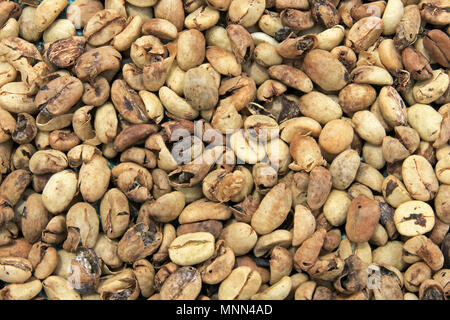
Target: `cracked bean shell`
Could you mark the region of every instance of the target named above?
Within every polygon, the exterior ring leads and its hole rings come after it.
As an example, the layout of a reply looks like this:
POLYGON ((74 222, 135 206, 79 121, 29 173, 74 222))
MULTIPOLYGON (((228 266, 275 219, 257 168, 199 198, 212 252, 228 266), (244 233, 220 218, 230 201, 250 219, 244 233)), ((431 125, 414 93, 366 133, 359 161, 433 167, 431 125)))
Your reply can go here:
POLYGON ((382 191, 384 199, 393 207, 395 208, 399 207, 402 203, 412 200, 408 192, 408 191, 400 179, 392 175, 388 175, 384 180, 382 186, 382 191))
POLYGON ((108 9, 97 11, 90 19, 89 19, 83 29, 83 33, 88 43, 93 46, 99 46, 104 45, 108 43, 118 34, 126 27, 126 19, 123 17, 116 11, 108 9))
POLYGON ((407 124, 407 112, 406 105, 397 90, 391 86, 386 86, 381 89, 378 99, 379 106, 383 119, 392 127, 399 126, 407 124))
POLYGON ((78 78, 83 81, 91 81, 95 79, 98 75, 103 74, 107 72, 115 72, 119 69, 122 58, 121 54, 115 49, 111 46, 103 46, 101 47, 95 48, 87 51, 78 58, 74 68, 74 70, 78 78))
POLYGON ((0 257, 0 280, 10 283, 23 283, 31 277, 33 268, 31 264, 28 259, 17 257, 0 257))

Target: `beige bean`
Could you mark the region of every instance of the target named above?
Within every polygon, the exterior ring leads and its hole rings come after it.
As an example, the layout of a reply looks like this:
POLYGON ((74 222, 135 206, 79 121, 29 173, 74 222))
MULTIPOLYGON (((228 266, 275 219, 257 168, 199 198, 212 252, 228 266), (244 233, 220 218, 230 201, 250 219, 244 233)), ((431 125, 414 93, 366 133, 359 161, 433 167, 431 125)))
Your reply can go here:
POLYGON ((421 138, 426 141, 432 142, 436 140, 439 135, 441 124, 443 117, 435 109, 428 105, 422 104, 415 104, 407 109, 407 114, 408 122, 419 134, 421 138), (426 119, 426 121, 423 120, 426 119))
POLYGON ((349 147, 353 139, 354 132, 351 123, 345 120, 340 119, 336 119, 330 121, 326 123, 321 132, 319 138, 319 144, 322 149, 329 153, 334 154, 338 154, 340 153, 349 147))
POLYGON ((128 268, 122 269, 122 271, 100 283, 96 290, 99 294, 102 300, 136 300, 140 294, 140 290, 138 281, 132 269, 128 268))
POLYGON ((399 24, 404 12, 404 6, 402 0, 388 0, 382 17, 383 25, 383 35, 392 35, 395 33, 396 29, 399 24))
POLYGON ((304 170, 308 172, 312 170, 315 166, 323 165, 327 162, 322 158, 321 152, 319 146, 314 139, 308 136, 296 133, 298 134, 294 135, 290 145, 290 153, 294 160, 294 162, 289 165, 290 169, 299 171, 304 170), (306 149, 309 152, 305 152, 306 149))
POLYGON ((345 36, 345 29, 343 26, 339 25, 335 25, 329 29, 325 30, 318 34, 317 33, 318 44, 318 48, 321 49, 329 51, 338 46, 340 45, 343 40, 345 36))
POLYGON ((241 266, 234 269, 228 277, 220 284, 219 289, 218 296, 220 300, 247 300, 251 298, 259 289, 261 285, 262 280, 260 274, 256 271, 247 266, 241 266))
POLYGON ((95 13, 87 22, 84 28, 83 33, 86 38, 87 42, 93 46, 99 46, 107 44, 126 27, 126 19, 123 17, 116 11, 109 9, 105 9, 95 13))
POLYGON ((74 197, 77 191, 77 177, 76 173, 71 170, 64 170, 54 174, 47 183, 42 193, 42 199, 43 203, 47 210, 54 214, 60 213, 66 209, 74 197))
POLYGON ((201 221, 213 219, 218 220, 226 220, 230 218, 231 212, 229 208, 223 204, 210 201, 206 199, 201 199, 191 203, 184 208, 180 215, 178 219, 181 224, 201 221))
POLYGON ((432 71, 432 77, 427 80, 418 81, 414 86, 412 91, 415 101, 419 103, 426 104, 433 102, 440 98, 446 91, 449 85, 449 75, 441 69, 432 71))
POLYGON ((68 0, 45 0, 40 3, 37 8, 35 12, 34 23, 36 29, 40 32, 42 32, 47 29, 58 16, 64 9, 68 4, 68 0))
POLYGON ((352 118, 352 122, 355 126, 355 130, 361 138, 374 145, 380 145, 382 142, 384 136, 386 135, 385 130, 374 114, 371 112, 366 110, 364 111, 359 111, 354 114, 352 118))
POLYGON ((297 205, 295 208, 294 219, 294 225, 292 241, 292 245, 295 246, 301 245, 303 242, 313 234, 316 228, 316 221, 314 217, 309 209, 301 205, 297 205))
POLYGON ((237 62, 235 55, 231 52, 227 50, 220 47, 215 46, 211 46, 206 49, 206 58, 216 71, 223 75, 228 76, 239 76, 242 70, 242 66, 237 62))
POLYGON ((130 48, 133 42, 139 37, 141 30, 142 26, 144 22, 141 16, 136 15, 134 16, 130 16, 127 21, 127 26, 119 34, 115 35, 111 42, 112 46, 119 51, 124 51, 130 48))
POLYGON ((102 198, 106 191, 108 187, 110 181, 111 171, 105 158, 95 154, 91 160, 82 164, 79 174, 78 181, 78 186, 79 190, 85 201, 91 202, 92 203, 97 201, 102 198))
POLYGON ((180 236, 173 240, 168 249, 170 259, 178 265, 186 266, 198 264, 210 258, 214 252, 214 236, 208 232, 195 232, 193 233, 188 233, 180 236))
POLYGON ((227 32, 225 28, 220 26, 214 26, 206 31, 205 34, 206 44, 209 46, 215 46, 220 47, 227 50, 231 52, 233 51, 231 42, 227 32))
MULTIPOLYGON (((253 249, 253 252, 256 257, 260 257, 264 256, 272 250, 276 246, 287 248, 289 247, 293 240, 293 233, 287 230, 278 229, 268 234, 262 236, 258 238, 258 240, 253 249)), ((295 229, 294 232, 295 235, 295 229)))
POLYGON ((45 43, 52 43, 59 40, 72 36, 76 36, 76 31, 75 27, 70 20, 66 19, 57 19, 45 30, 43 34, 43 38, 45 43))
POLYGON ((0 107, 7 111, 14 113, 20 113, 24 112, 26 113, 33 114, 37 113, 38 109, 31 96, 28 95, 30 90, 26 83, 22 82, 10 82, 3 85, 0 89, 0 107))
POLYGON ((183 193, 179 191, 175 191, 170 193, 163 195, 154 202, 148 202, 144 203, 140 210, 143 210, 149 214, 155 221, 160 222, 168 222, 177 219, 180 214, 185 206, 185 197, 183 193))
POLYGON ((381 192, 384 178, 382 174, 377 170, 371 166, 365 163, 361 163, 358 170, 355 180, 367 186, 373 190, 377 192, 381 192))
POLYGON ((219 11, 211 7, 207 6, 206 7, 202 6, 194 11, 187 15, 184 22, 185 26, 189 29, 197 29, 201 31, 207 30, 217 24, 220 17, 219 11))
POLYGON ((244 255, 251 251, 254 247, 257 241, 258 236, 254 229, 250 225, 246 223, 240 222, 236 222, 231 224, 223 229, 219 239, 223 239, 228 246, 232 249, 236 256, 244 255))
POLYGON ((412 155, 405 159, 402 166, 402 175, 405 185, 413 199, 424 201, 430 200, 434 198, 438 190, 439 184, 434 171, 431 165, 424 157, 417 155, 412 155))
POLYGON ((65 278, 58 276, 50 276, 41 283, 43 287, 45 292, 49 299, 72 300, 81 300, 81 296, 77 292, 77 291, 72 288, 69 283, 65 278))
POLYGON ((349 80, 349 74, 345 67, 337 58, 327 51, 319 49, 314 49, 306 54, 303 66, 306 74, 310 77, 312 81, 318 85, 323 89, 327 91, 334 91, 342 89, 346 85, 349 80))
POLYGON ((383 196, 389 204, 395 208, 399 207, 403 203, 412 200, 408 192, 408 191, 404 185, 401 180, 392 175, 390 175, 385 178, 383 182, 382 189, 383 196))
POLYGON ((432 230, 435 224, 435 216, 432 208, 427 203, 420 201, 407 201, 398 206, 394 214, 394 221, 397 229, 400 234, 406 236, 414 236, 427 233, 432 230))
POLYGON ((265 9, 265 1, 258 0, 254 2, 247 0, 232 0, 228 9, 228 17, 230 21, 234 23, 238 23, 245 27, 250 27, 256 24, 263 13, 265 9))
POLYGON ((436 175, 439 181, 444 184, 450 184, 450 177, 449 173, 450 165, 450 157, 447 156, 447 157, 440 160, 436 163, 435 172, 436 170, 436 175))
POLYGON ((393 79, 387 70, 378 66, 359 66, 352 70, 350 75, 350 79, 355 83, 367 84, 376 85, 385 85, 389 86, 393 84, 393 79))
POLYGON ((33 269, 32 264, 27 259, 18 257, 0 257, 0 280, 11 283, 23 283, 31 277, 33 269))
POLYGON ((298 104, 301 112, 306 116, 311 118, 317 121, 323 125, 333 120, 338 119, 342 116, 342 110, 339 104, 332 99, 331 97, 317 91, 313 91, 306 94, 301 97, 298 104))
POLYGON ((37 30, 34 25, 34 19, 36 8, 31 6, 28 6, 22 9, 22 13, 18 21, 19 23, 19 36, 28 41, 37 41, 42 36, 42 32, 37 30))
POLYGON ((345 45, 353 49, 357 53, 367 50, 380 36, 384 29, 384 24, 383 20, 379 18, 374 16, 369 16, 371 17, 366 17, 359 20, 351 27, 346 37, 345 41, 345 45))
POLYGON ((365 84, 358 84, 352 83, 343 88, 339 93, 339 103, 343 110, 347 115, 352 116, 354 113, 365 109, 372 105, 376 98, 376 94, 375 90, 372 86, 365 84))
POLYGON ((153 18, 146 21, 142 26, 142 33, 152 35, 162 39, 173 40, 177 37, 178 30, 177 30, 176 26, 166 19, 153 18))
POLYGON ((122 235, 126 230, 128 226, 130 213, 129 204, 127 199, 125 195, 119 189, 113 188, 106 192, 100 204, 100 211, 102 226, 103 230, 109 238, 114 239, 122 235))
POLYGON ((163 106, 171 113, 184 119, 191 120, 195 119, 198 116, 199 112, 195 109, 184 99, 179 96, 173 91, 169 88, 164 86, 159 90, 159 97, 163 106))
POLYGON ((202 63, 205 57, 205 38, 201 32, 195 29, 192 29, 181 32, 178 36, 178 47, 177 60, 179 67, 185 71, 191 68, 198 66, 202 63))
POLYGON ((29 281, 22 284, 10 284, 6 286, 0 291, 0 295, 3 300, 30 300, 37 296, 41 292, 42 288, 42 284, 40 280, 36 279, 35 280, 29 281))
POLYGON ((251 300, 283 300, 287 297, 290 292, 292 285, 292 281, 290 277, 286 276, 284 276, 276 283, 269 287, 263 291, 256 294, 251 297, 251 300))
POLYGON ((170 275, 164 282, 162 286, 160 291, 160 295, 162 300, 195 300, 199 294, 202 286, 201 276, 197 269, 193 267, 182 267, 177 270, 170 275))
POLYGON ((183 28, 184 17, 184 13, 183 2, 180 0, 164 0, 162 1, 158 1, 154 7, 154 14, 156 18, 166 19, 175 25, 179 33, 183 28))
POLYGON ((349 187, 354 180, 356 176, 358 169, 360 165, 360 158, 358 154, 355 150, 350 149, 343 152, 338 155, 332 162, 329 169, 331 174, 332 178, 333 187, 340 190, 344 190, 349 187))
POLYGON ((379 107, 384 120, 388 123, 387 124, 393 127, 400 125, 406 125, 407 121, 407 115, 406 106, 403 100, 397 91, 392 86, 382 87, 378 99, 379 103, 379 107))
POLYGON ((292 199, 286 189, 287 187, 284 183, 280 183, 272 188, 266 196, 262 200, 256 212, 253 214, 251 222, 252 227, 260 234, 266 234, 272 231, 282 224, 286 218, 290 208, 291 208, 292 199), (276 211, 276 215, 272 214, 276 211))
POLYGON ((260 43, 255 47, 254 54, 254 58, 257 63, 264 67, 269 67, 281 64, 282 62, 282 57, 278 54, 275 46, 271 44, 267 43, 260 43))

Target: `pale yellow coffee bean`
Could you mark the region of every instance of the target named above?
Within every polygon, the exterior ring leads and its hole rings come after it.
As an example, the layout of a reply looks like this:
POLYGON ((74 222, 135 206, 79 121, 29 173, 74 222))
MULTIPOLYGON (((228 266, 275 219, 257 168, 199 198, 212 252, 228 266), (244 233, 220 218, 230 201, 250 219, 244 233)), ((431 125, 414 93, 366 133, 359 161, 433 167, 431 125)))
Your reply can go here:
POLYGON ((431 231, 434 226, 435 222, 435 216, 432 207, 426 203, 421 201, 408 201, 403 203, 395 210, 394 217, 394 222, 398 231, 401 235, 408 236, 414 236, 427 233, 427 232, 431 231))
POLYGON ((188 233, 180 236, 174 239, 168 249, 170 259, 176 264, 184 266, 188 266, 197 264, 207 260, 214 254, 214 236, 208 232, 196 232, 194 233, 188 233))
POLYGON ((76 30, 73 24, 70 20, 66 19, 57 19, 44 31, 43 38, 45 43, 51 43, 61 39, 76 35, 76 30))
POLYGON ((441 69, 432 71, 432 76, 430 79, 416 82, 412 90, 413 97, 416 102, 426 104, 433 102, 440 98, 446 91, 449 85, 449 78, 448 74, 441 69))
POLYGON ((31 262, 25 258, 15 257, 0 257, 0 280, 10 283, 23 283, 31 277, 33 269, 31 262))
POLYGON ((218 294, 219 300, 247 300, 251 298, 259 289, 261 285, 262 280, 260 275, 258 271, 254 270, 247 266, 241 266, 234 269, 226 279, 220 284, 218 294))
POLYGON ((411 196, 414 199, 422 201, 427 201, 434 198, 439 188, 439 183, 432 166, 423 156, 413 155, 405 159, 402 165, 402 175, 403 181, 411 196))
POLYGON ((47 183, 42 193, 42 201, 47 210, 54 214, 62 212, 67 208, 74 197, 77 191, 77 176, 75 172, 71 170, 66 170, 53 174, 47 183))
POLYGON ((383 35, 388 36, 394 34, 398 25, 399 24, 404 12, 404 6, 402 0, 388 0, 382 17, 383 25, 383 35))
POLYGON ((448 157, 443 158, 437 162, 435 169, 436 175, 439 181, 444 184, 450 184, 450 156, 446 156, 448 157))
POLYGON ((229 225, 223 229, 221 234, 219 238, 224 240, 227 245, 231 247, 236 256, 240 256, 245 254, 251 251, 254 247, 256 243, 258 238, 257 234, 253 228, 249 224, 241 222, 236 222, 229 225))
POLYGON ((42 32, 46 30, 64 9, 68 5, 68 0, 45 0, 40 3, 35 12, 34 23, 35 27, 37 31, 42 32))
POLYGON ((410 195, 407 190, 402 181, 393 175, 388 175, 384 180, 382 186, 382 191, 384 199, 392 206, 395 208, 399 207, 403 203, 412 200, 410 195))
POLYGON ((286 276, 283 277, 283 278, 276 283, 269 287, 263 291, 256 294, 251 297, 251 300, 283 300, 287 297, 291 290, 292 286, 292 281, 290 277, 286 276))

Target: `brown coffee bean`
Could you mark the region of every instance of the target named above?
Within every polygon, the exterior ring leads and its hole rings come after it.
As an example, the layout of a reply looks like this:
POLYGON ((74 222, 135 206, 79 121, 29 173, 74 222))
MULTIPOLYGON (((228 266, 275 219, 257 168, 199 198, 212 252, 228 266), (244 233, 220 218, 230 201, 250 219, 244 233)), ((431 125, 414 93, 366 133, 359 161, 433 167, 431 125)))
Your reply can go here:
POLYGON ((83 86, 80 80, 71 76, 61 76, 51 81, 40 89, 36 96, 35 102, 40 111, 44 114, 53 116, 63 114, 65 113, 79 101, 83 93, 83 86))
POLYGON ((347 235, 351 241, 359 243, 368 241, 372 236, 378 223, 380 216, 380 209, 378 206, 377 202, 364 196, 359 196, 353 200, 348 210, 348 214, 345 229, 347 235))

